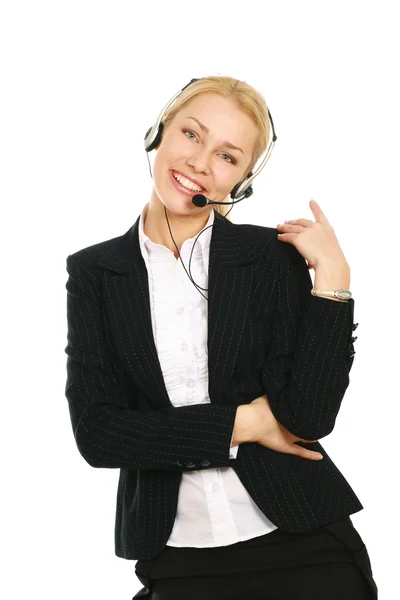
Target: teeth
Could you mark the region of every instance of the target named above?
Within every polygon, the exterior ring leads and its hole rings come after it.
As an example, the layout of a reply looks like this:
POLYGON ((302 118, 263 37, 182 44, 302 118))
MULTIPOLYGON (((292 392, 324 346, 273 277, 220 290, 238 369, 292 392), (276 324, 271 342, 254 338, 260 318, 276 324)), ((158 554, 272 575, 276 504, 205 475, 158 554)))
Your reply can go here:
POLYGON ((185 187, 191 190, 196 191, 202 191, 203 188, 201 188, 192 183, 191 181, 184 177, 174 172, 173 171, 173 176, 185 187))

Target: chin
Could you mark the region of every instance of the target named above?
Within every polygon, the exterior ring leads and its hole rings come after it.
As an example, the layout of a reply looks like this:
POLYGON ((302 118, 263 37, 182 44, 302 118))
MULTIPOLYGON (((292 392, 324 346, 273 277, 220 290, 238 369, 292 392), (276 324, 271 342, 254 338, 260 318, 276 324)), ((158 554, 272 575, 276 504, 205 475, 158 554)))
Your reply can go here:
POLYGON ((159 200, 163 206, 163 211, 166 206, 167 211, 179 215, 187 215, 191 213, 195 209, 199 209, 192 202, 191 198, 168 198, 164 201, 159 200))

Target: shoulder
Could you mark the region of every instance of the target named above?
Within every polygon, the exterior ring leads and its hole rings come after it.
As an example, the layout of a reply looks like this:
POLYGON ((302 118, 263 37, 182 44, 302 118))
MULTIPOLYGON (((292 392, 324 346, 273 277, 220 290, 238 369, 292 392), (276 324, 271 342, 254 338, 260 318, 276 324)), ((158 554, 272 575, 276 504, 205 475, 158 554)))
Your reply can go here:
POLYGON ((98 242, 71 252, 66 259, 66 269, 70 277, 81 282, 84 280, 90 281, 92 285, 98 283, 101 278, 102 272, 96 265, 102 256, 111 252, 119 245, 125 234, 98 242))
POLYGON ((89 245, 70 253, 67 258, 67 262, 83 265, 90 267, 94 267, 95 263, 103 256, 111 252, 120 245, 122 240, 132 228, 131 226, 126 233, 89 245))
POLYGON ((251 224, 236 224, 242 235, 250 245, 255 246, 257 253, 262 258, 268 260, 272 260, 287 268, 293 263, 300 265, 302 263, 306 264, 305 259, 293 244, 279 240, 278 235, 278 231, 276 228, 251 224))
POLYGON ((70 255, 74 261, 86 263, 90 263, 94 264, 103 254, 108 252, 116 245, 118 245, 119 241, 122 239, 123 235, 122 235, 99 242, 95 243, 86 247, 79 249, 71 253, 70 255))

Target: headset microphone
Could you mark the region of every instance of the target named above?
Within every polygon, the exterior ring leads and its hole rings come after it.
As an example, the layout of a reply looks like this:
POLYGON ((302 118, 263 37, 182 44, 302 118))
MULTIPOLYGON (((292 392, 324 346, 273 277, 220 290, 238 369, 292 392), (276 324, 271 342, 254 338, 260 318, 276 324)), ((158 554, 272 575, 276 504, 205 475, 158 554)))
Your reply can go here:
POLYGON ((249 190, 249 193, 245 194, 240 198, 236 199, 231 202, 220 202, 214 201, 208 198, 202 194, 197 194, 192 197, 192 202, 195 206, 199 207, 203 207, 209 204, 234 204, 242 200, 243 200, 249 196, 253 193, 252 189, 250 187, 251 193, 249 190))
MULTIPOLYGON (((249 172, 243 181, 236 184, 229 194, 232 200, 227 202, 223 201, 220 202, 211 200, 202 194, 195 194, 192 198, 192 203, 196 206, 200 208, 210 205, 219 205, 229 204, 233 205, 252 195, 253 191, 252 187, 252 183, 255 178, 264 167, 268 159, 277 138, 274 127, 272 117, 268 108, 267 109, 272 128, 272 140, 268 146, 267 150, 259 166, 255 172, 249 172)), ((152 150, 158 147, 161 142, 164 125, 162 121, 169 108, 180 94, 190 85, 199 79, 193 78, 186 86, 176 93, 163 109, 159 115, 155 124, 147 130, 144 140, 144 147, 148 157, 148 153, 152 150)), ((207 229, 213 225, 206 227, 199 233, 194 242, 189 261, 189 274, 187 271, 182 259, 178 248, 173 237, 170 226, 165 205, 164 206, 164 211, 171 237, 183 266, 190 280, 204 298, 208 300, 200 290, 209 291, 195 283, 190 272, 190 265, 195 244, 199 236, 207 229)))
POLYGON ((203 207, 212 202, 202 194, 197 194, 192 197, 192 203, 198 207, 203 207))

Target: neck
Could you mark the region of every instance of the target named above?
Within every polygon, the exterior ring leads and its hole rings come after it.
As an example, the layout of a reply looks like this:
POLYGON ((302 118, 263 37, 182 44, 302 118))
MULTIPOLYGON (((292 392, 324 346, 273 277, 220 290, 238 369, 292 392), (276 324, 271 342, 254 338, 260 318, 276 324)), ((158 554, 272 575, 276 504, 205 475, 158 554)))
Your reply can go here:
MULTIPOLYGON (((184 241, 197 235, 205 226, 209 218, 212 207, 194 208, 191 214, 181 214, 175 213, 167 208, 166 210, 170 228, 177 247, 180 253, 184 241)), ((171 236, 165 214, 164 206, 160 200, 152 197, 145 211, 143 227, 145 234, 155 243, 163 245, 172 251, 177 259, 178 253, 171 236)))

